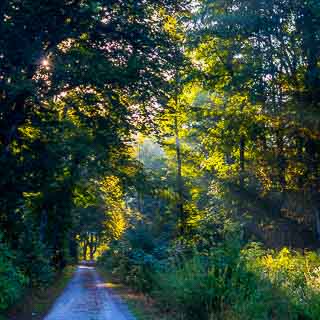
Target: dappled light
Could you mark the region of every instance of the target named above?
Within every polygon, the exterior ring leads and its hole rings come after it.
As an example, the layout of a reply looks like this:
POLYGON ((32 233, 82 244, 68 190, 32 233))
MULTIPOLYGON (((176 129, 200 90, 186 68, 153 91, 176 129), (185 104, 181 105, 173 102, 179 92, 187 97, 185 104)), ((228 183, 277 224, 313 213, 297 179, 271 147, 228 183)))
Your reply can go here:
POLYGON ((80 269, 85 269, 92 270, 95 268, 91 266, 80 265, 79 268, 80 269))
POLYGON ((50 62, 49 59, 46 58, 42 59, 41 64, 41 65, 45 67, 49 67, 50 66, 50 62))
POLYGON ((98 283, 96 286, 99 288, 118 288, 122 286, 119 284, 117 284, 109 282, 104 282, 106 283, 98 283))

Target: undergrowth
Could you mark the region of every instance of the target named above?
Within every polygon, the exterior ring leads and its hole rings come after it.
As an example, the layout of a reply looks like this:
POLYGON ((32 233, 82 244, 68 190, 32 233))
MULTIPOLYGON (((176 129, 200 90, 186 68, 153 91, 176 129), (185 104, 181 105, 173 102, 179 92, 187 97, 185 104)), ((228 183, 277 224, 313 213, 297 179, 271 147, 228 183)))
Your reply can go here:
POLYGON ((114 273, 121 281, 129 285, 138 291, 150 296, 156 300, 160 309, 165 311, 170 310, 177 314, 179 319, 192 320, 196 319, 201 320, 221 319, 234 320, 320 320, 320 258, 316 252, 300 252, 284 248, 280 250, 270 250, 255 242, 243 243, 237 236, 231 237, 226 235, 217 241, 217 237, 213 237, 210 244, 203 245, 204 241, 197 241, 196 245, 182 242, 169 243, 165 246, 148 243, 147 247, 141 242, 130 241, 130 237, 114 243, 100 260, 100 265, 114 273))

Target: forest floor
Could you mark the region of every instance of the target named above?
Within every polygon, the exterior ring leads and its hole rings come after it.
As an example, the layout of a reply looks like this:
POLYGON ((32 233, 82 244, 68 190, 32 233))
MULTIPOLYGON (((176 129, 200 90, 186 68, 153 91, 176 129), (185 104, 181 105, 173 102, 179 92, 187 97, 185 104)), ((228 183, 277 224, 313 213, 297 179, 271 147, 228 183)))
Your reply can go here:
POLYGON ((95 268, 91 266, 79 266, 70 282, 62 294, 57 300, 44 320, 133 320, 135 319, 121 299, 115 295, 101 279, 98 274, 95 268))

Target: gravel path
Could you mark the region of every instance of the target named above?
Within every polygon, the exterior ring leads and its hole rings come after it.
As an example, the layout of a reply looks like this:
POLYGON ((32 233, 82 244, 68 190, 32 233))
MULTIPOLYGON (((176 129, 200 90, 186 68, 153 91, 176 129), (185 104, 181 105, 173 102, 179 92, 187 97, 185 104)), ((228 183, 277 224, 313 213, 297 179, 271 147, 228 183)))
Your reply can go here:
POLYGON ((94 267, 83 266, 79 266, 75 274, 62 295, 58 298, 50 312, 43 320, 136 320, 129 312, 125 304, 123 304, 119 298, 112 294, 110 290, 106 288, 104 284, 99 277, 94 267))

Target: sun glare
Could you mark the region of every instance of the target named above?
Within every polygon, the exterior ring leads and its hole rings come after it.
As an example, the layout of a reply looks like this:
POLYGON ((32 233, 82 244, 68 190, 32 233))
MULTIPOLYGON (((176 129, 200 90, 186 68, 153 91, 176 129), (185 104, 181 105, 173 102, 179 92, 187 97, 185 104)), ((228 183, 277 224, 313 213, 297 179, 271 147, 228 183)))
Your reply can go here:
POLYGON ((49 65, 50 64, 48 59, 44 58, 41 63, 43 65, 41 66, 48 67, 49 65))

